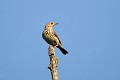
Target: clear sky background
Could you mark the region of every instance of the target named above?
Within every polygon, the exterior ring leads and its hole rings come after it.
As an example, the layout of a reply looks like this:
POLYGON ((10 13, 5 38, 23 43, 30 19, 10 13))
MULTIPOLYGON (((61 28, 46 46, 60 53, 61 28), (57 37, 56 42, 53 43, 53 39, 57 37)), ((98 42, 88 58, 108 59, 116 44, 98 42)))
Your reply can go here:
POLYGON ((0 0, 0 80, 51 80, 51 76, 50 72, 47 68, 49 63, 48 50, 48 45, 42 38, 41 34, 43 30, 46 23, 50 21, 58 22, 59 24, 54 27, 54 29, 60 38, 64 48, 70 53, 66 56, 61 53, 59 49, 56 48, 56 55, 59 59, 58 68, 59 80, 120 80, 120 0, 0 0))

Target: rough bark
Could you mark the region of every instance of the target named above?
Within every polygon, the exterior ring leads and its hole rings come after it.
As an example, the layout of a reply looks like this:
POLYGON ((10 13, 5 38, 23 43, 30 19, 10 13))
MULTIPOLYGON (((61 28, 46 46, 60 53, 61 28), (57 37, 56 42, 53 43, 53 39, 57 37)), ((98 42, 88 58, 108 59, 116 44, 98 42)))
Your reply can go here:
POLYGON ((58 80, 58 74, 57 69, 58 59, 55 55, 55 51, 53 46, 51 44, 48 49, 48 54, 50 58, 50 63, 48 67, 49 70, 50 68, 52 79, 53 80, 58 80))

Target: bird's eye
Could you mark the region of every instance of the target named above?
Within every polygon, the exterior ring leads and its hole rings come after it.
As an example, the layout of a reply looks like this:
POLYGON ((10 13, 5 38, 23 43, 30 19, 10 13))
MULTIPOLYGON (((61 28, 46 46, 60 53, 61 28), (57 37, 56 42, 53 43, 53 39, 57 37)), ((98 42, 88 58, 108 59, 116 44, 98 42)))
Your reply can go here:
POLYGON ((56 45, 58 43, 55 41, 53 41, 53 44, 56 45))
POLYGON ((52 22, 51 24, 53 24, 52 22))

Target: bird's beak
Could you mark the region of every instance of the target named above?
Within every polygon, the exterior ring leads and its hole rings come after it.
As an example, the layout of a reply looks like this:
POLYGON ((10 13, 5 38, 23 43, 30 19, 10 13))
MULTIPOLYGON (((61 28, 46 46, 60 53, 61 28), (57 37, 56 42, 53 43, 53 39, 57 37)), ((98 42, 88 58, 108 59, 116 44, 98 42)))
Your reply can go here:
POLYGON ((57 23, 53 24, 55 25, 59 24, 57 23))

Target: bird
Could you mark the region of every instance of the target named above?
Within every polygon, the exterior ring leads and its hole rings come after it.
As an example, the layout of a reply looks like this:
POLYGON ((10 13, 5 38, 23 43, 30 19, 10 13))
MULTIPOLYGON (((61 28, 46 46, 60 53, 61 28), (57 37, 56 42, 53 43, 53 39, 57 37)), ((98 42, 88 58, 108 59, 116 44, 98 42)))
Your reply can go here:
POLYGON ((58 36, 54 30, 53 29, 54 26, 58 24, 59 23, 53 22, 48 22, 45 26, 44 31, 42 33, 42 38, 49 44, 60 49, 60 50, 64 55, 68 54, 68 51, 63 48, 62 45, 62 44, 58 36))

